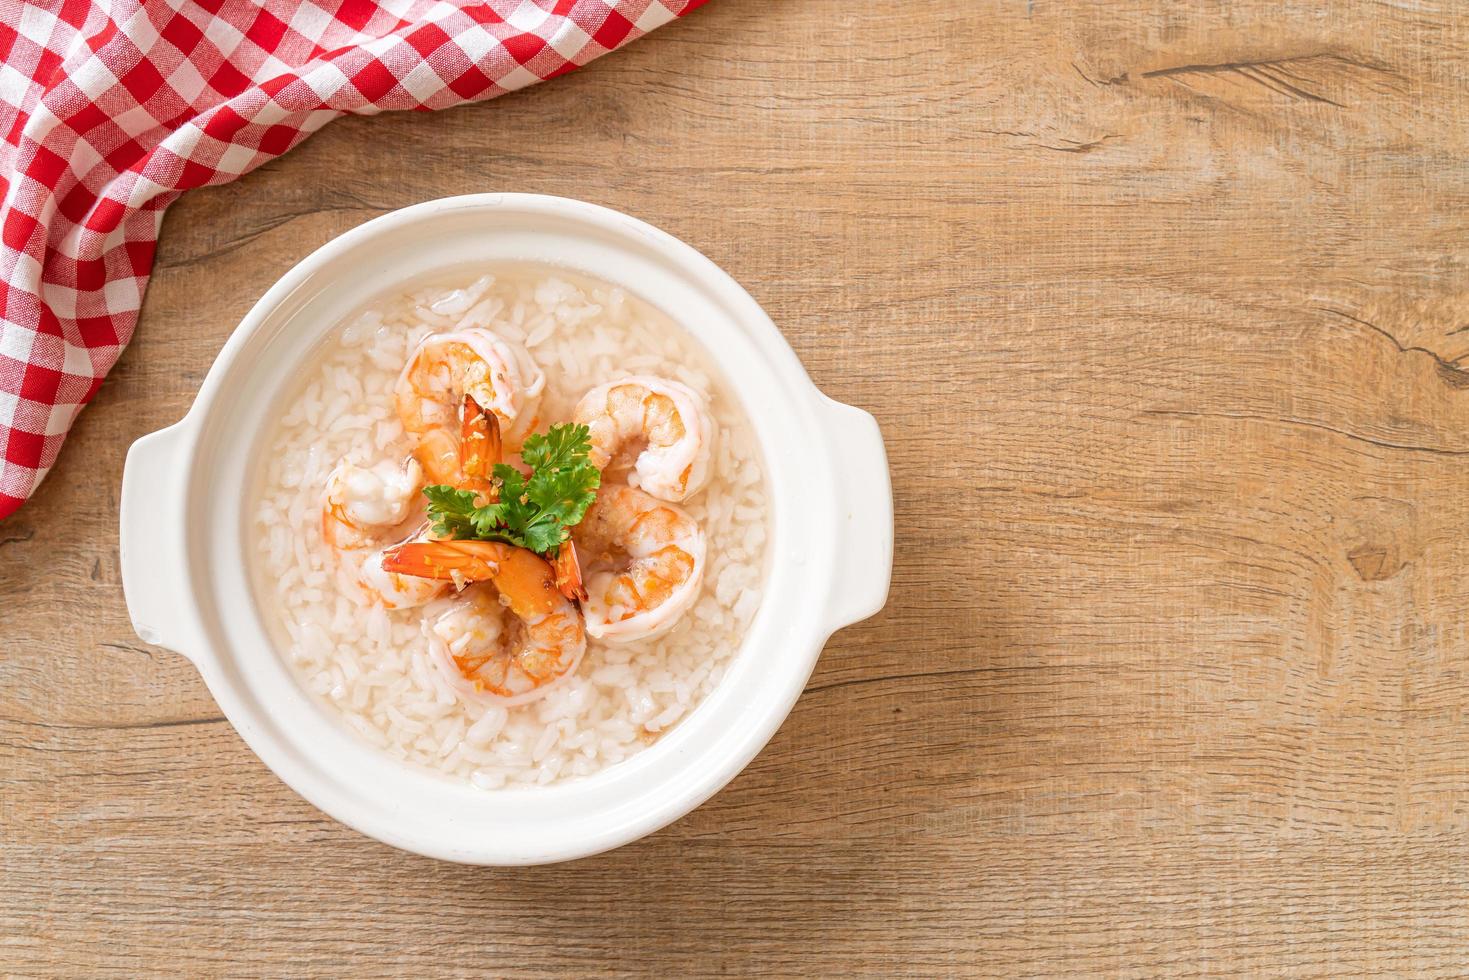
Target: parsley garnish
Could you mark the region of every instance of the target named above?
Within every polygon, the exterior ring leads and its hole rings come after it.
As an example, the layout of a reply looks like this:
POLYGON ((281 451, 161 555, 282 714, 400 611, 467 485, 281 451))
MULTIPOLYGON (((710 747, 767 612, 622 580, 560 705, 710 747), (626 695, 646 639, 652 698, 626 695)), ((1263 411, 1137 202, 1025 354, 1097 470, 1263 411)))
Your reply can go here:
POLYGON ((529 436, 520 450, 523 462, 533 470, 528 479, 518 469, 502 463, 493 466, 493 482, 498 499, 478 506, 476 493, 444 485, 429 485, 423 491, 429 501, 428 514, 435 535, 441 538, 498 541, 526 548, 543 555, 555 551, 570 534, 569 528, 579 523, 594 500, 601 480, 600 471, 589 461, 590 439, 586 425, 553 425, 548 433, 529 436))

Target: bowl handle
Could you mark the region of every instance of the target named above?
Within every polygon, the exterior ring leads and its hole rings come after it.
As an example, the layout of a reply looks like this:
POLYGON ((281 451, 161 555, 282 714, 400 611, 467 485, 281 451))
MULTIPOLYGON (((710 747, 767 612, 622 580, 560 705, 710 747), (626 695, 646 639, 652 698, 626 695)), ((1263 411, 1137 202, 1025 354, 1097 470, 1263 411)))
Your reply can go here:
POLYGON ((189 439, 184 421, 136 440, 128 451, 123 474, 119 526, 119 555, 126 604, 133 627, 142 640, 182 654, 196 663, 206 648, 190 583, 185 533, 186 514, 185 477, 182 455, 189 439))
POLYGON ((828 603, 828 622, 835 630, 875 615, 886 604, 892 572, 894 532, 893 502, 886 452, 878 423, 868 412, 821 396, 819 410, 836 457, 838 541, 837 564, 828 603))

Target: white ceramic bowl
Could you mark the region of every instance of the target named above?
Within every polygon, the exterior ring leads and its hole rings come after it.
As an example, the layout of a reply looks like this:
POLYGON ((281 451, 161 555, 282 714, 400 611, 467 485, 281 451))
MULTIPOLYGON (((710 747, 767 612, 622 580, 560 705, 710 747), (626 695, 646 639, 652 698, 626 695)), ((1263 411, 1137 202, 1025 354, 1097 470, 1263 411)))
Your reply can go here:
POLYGON ((379 217, 324 245, 291 270, 249 312, 222 350, 183 421, 138 440, 127 455, 121 503, 121 568, 129 613, 140 638, 182 653, 196 665, 224 713, 256 754, 297 792, 334 818, 387 843, 432 857, 488 865, 535 864, 584 856, 632 841, 684 815, 732 779, 771 738, 799 696, 830 633, 879 611, 886 599, 891 569, 893 516, 884 446, 872 416, 822 396, 766 313, 732 279, 691 247, 640 221, 587 203, 535 195, 487 194, 432 201, 379 217), (247 567, 256 554, 244 488, 252 486, 251 452, 305 358, 342 319, 374 294, 438 269, 499 260, 529 260, 561 265, 621 285, 666 311, 714 353, 753 424, 766 463, 771 501, 770 571, 761 606, 724 679, 702 704, 646 751, 588 778, 544 787, 487 791, 397 762, 350 733, 304 691, 270 641, 252 596, 247 567))

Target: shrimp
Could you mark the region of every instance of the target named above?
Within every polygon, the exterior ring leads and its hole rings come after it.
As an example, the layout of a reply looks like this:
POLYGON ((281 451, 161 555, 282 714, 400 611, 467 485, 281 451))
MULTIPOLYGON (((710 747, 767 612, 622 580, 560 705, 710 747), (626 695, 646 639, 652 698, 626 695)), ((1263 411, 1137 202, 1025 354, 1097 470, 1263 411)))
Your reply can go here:
POLYGON ((616 485, 603 487, 581 523, 573 529, 587 599, 582 603, 588 634, 609 643, 629 642, 661 633, 671 627, 696 598, 704 570, 706 546, 703 532, 693 518, 676 505, 661 501, 636 488, 616 485))
POLYGON ((556 588, 556 576, 550 564, 531 551, 498 542, 445 540, 409 542, 388 551, 382 564, 386 572, 466 587, 463 600, 437 621, 432 630, 444 642, 458 677, 472 686, 474 691, 509 704, 520 704, 543 695, 554 682, 573 673, 586 650, 586 631, 579 609, 556 588), (472 583, 488 583, 499 596, 477 587, 472 583))
POLYGON ((505 435, 516 443, 536 425, 535 408, 545 384, 545 376, 523 347, 506 342, 486 328, 470 328, 459 332, 427 336, 413 352, 395 386, 395 406, 405 430, 420 439, 419 457, 432 481, 453 483, 453 473, 446 468, 456 417, 466 399, 471 399, 486 412, 494 413, 505 435))
POLYGON ((414 499, 422 483, 421 468, 411 456, 401 465, 386 460, 365 468, 343 461, 329 475, 324 493, 322 516, 322 537, 337 557, 342 573, 350 578, 369 599, 391 609, 417 606, 430 601, 445 590, 442 583, 387 573, 381 566, 385 549, 379 543, 409 522, 414 515, 414 499))
POLYGON ((625 465, 629 456, 632 469, 629 482, 657 498, 679 503, 702 488, 709 477, 715 427, 703 396, 681 383, 653 376, 633 376, 592 388, 574 408, 573 420, 590 428, 591 462, 601 469, 625 465))

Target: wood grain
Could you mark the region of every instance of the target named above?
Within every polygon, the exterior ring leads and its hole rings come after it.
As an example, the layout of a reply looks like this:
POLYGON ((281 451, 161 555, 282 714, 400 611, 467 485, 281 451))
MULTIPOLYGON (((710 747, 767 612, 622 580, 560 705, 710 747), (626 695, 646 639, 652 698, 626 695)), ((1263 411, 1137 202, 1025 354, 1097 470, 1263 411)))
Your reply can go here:
POLYGON ((36 499, 0 528, 0 972, 18 974, 973 975, 1462 974, 1469 935, 1469 542, 1469 169, 1469 24, 1459 4, 985 0, 722 0, 584 71, 482 107, 341 121, 237 184, 192 193, 170 211, 139 331, 36 499), (185 661, 139 642, 128 626, 116 566, 117 489, 126 445, 183 414, 224 337, 266 286, 314 246, 380 212, 444 194, 503 189, 567 194, 628 210, 693 243, 752 289, 826 392, 875 412, 889 440, 899 530, 892 600, 884 614, 833 638, 805 695, 771 746, 715 800, 650 840, 569 866, 501 872, 440 865, 364 840, 304 804, 253 758, 185 661))

